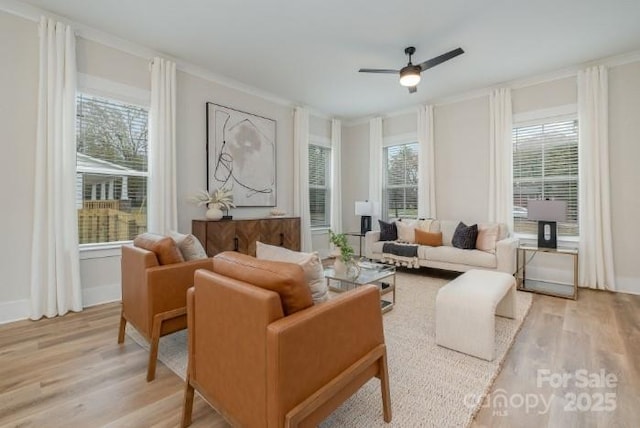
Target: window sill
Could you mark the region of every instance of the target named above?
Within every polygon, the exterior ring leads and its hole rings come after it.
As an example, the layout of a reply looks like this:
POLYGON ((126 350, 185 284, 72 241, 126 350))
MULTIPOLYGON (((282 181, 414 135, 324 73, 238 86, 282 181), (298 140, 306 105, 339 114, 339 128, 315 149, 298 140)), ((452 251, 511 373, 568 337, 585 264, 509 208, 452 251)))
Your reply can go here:
POLYGON ((324 226, 320 227, 312 227, 311 230, 312 235, 319 235, 328 233, 331 228, 328 226, 324 226))
POLYGON ((125 244, 129 244, 133 241, 118 241, 116 242, 89 244, 79 244, 79 256, 80 260, 113 257, 121 257, 121 246, 125 244))

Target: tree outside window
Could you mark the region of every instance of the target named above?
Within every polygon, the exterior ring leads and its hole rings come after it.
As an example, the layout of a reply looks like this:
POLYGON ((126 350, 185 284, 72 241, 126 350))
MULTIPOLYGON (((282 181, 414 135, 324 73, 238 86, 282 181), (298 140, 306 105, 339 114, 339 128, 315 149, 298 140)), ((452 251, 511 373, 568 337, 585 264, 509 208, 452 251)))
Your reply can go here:
POLYGON ((385 168, 384 172, 383 201, 383 218, 387 219, 392 218, 416 218, 418 209, 418 143, 401 144, 384 148, 384 162, 385 168))
POLYGON ((330 227, 330 172, 331 148, 310 144, 309 147, 309 201, 311 224, 312 227, 330 227))
POLYGON ((579 236, 578 219, 578 121, 574 120, 551 120, 547 123, 513 127, 513 211, 515 232, 531 234, 537 234, 537 222, 528 220, 528 199, 551 199, 567 201, 567 221, 558 223, 558 236, 579 236))
POLYGON ((79 240, 81 244, 110 242, 131 240, 138 234, 146 231, 147 219, 148 133, 148 112, 146 108, 123 103, 113 100, 80 94, 77 97, 77 120, 76 124, 77 148, 77 162, 76 196, 78 213, 79 240))

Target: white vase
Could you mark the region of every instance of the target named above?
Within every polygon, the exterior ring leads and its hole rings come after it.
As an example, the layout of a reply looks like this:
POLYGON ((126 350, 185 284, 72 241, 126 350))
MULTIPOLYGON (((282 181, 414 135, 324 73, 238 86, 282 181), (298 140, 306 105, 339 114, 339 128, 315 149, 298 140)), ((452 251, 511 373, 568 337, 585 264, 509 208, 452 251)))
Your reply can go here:
POLYGON ((208 209, 206 213, 206 218, 210 220, 219 220, 223 217, 223 213, 221 209, 220 208, 219 204, 215 203, 208 205, 208 209))
POLYGON ((341 275, 346 274, 347 270, 347 265, 344 263, 340 257, 336 257, 333 267, 336 274, 340 274, 341 275))

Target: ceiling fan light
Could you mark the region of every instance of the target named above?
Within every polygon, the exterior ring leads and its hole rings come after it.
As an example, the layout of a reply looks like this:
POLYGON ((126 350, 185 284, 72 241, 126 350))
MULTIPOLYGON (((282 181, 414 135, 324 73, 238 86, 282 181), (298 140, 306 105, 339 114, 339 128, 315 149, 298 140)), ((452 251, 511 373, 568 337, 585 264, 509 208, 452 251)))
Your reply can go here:
POLYGON ((415 86, 419 83, 421 79, 420 68, 416 66, 407 66, 400 71, 400 83, 402 86, 409 87, 415 86))

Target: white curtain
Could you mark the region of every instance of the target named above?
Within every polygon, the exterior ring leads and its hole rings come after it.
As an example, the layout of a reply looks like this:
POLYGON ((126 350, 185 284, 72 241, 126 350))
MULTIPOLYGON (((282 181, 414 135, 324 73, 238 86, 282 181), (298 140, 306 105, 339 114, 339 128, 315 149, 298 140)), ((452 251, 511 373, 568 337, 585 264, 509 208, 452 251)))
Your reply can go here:
POLYGON ((331 228, 336 233, 342 233, 342 213, 341 170, 341 120, 333 119, 331 123, 331 152, 332 156, 331 165, 331 228))
MULTIPOLYGON (((369 156, 369 201, 374 202, 374 206, 380 206, 382 197, 382 179, 383 181, 382 166, 383 134, 381 117, 377 117, 370 120, 369 156)), ((376 213, 372 218, 372 229, 375 230, 379 229, 379 225, 377 221, 380 217, 380 213, 376 213)))
POLYGON ((75 36, 72 28, 67 25, 42 17, 39 24, 40 54, 36 154, 35 173, 33 234, 31 256, 31 318, 52 317, 72 311, 82 311, 82 302, 79 266, 77 216, 75 195, 76 185, 76 136, 75 132, 76 110, 76 73, 75 36))
POLYGON ((512 129, 512 109, 510 89, 506 88, 492 90, 490 97, 490 156, 489 163, 490 167, 489 174, 489 222, 507 223, 509 231, 513 232, 513 216, 512 212, 513 198, 512 129))
POLYGON ((308 158, 309 142, 309 114, 307 109, 303 107, 296 107, 294 111, 294 214, 300 217, 301 221, 301 251, 306 252, 312 251, 309 199, 309 162, 308 158))
POLYGON ((436 218, 435 181, 435 159, 433 117, 433 106, 429 105, 423 106, 418 106, 417 117, 418 141, 419 145, 418 168, 418 217, 423 218, 436 218))
POLYGON ((157 57, 151 63, 151 106, 149 114, 149 175, 148 228, 150 232, 162 234, 177 230, 177 201, 176 178, 176 63, 157 57))
POLYGON ((579 154, 579 226, 580 234, 579 255, 580 261, 579 284, 584 287, 615 290, 610 207, 609 157, 608 140, 608 84, 607 69, 603 66, 597 66, 578 72, 579 154))

